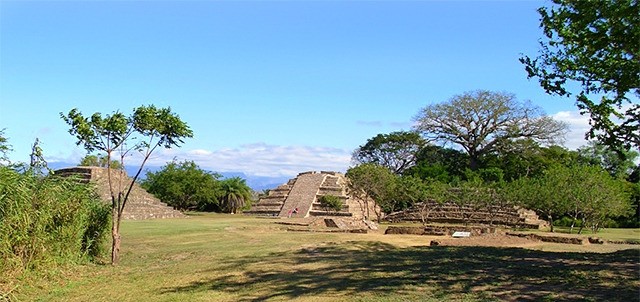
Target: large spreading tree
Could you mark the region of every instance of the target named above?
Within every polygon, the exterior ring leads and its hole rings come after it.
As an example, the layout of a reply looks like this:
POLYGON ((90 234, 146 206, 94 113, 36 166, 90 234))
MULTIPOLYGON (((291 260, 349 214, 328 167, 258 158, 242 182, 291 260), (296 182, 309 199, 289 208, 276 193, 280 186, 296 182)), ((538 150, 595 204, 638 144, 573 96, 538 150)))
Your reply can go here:
POLYGON ((169 148, 180 145, 184 138, 193 136, 192 130, 169 108, 159 108, 152 105, 135 108, 132 114, 128 116, 120 112, 116 112, 104 116, 100 113, 95 113, 90 116, 85 116, 77 109, 72 109, 68 114, 60 113, 61 118, 70 126, 69 133, 76 137, 78 145, 82 145, 89 152, 99 151, 105 154, 108 172, 108 181, 112 204, 112 264, 118 264, 121 238, 120 231, 120 225, 122 214, 134 184, 152 153, 160 147, 169 148), (143 158, 132 182, 125 186, 115 185, 112 173, 111 161, 114 156, 119 155, 121 166, 125 166, 124 160, 128 153, 138 150, 143 158))
POLYGON ((477 90, 454 96, 449 101, 430 105, 422 109, 415 119, 417 131, 420 131, 427 140, 458 145, 469 155, 469 165, 472 170, 477 169, 481 157, 496 150, 502 145, 514 140, 523 139, 529 139, 544 143, 557 143, 562 141, 566 132, 566 125, 544 114, 541 108, 533 105, 529 102, 521 102, 511 93, 477 90))
POLYGON ((624 157, 623 149, 640 148, 640 105, 637 101, 640 97, 640 5, 638 0, 595 0, 587 1, 553 0, 554 6, 539 8, 540 24, 546 39, 540 41, 540 51, 536 58, 525 56, 519 59, 525 66, 529 78, 538 78, 541 87, 549 94, 570 97, 575 97, 576 103, 582 114, 589 114, 591 129, 587 134, 587 138, 595 138, 601 143, 619 151, 619 156, 624 157))

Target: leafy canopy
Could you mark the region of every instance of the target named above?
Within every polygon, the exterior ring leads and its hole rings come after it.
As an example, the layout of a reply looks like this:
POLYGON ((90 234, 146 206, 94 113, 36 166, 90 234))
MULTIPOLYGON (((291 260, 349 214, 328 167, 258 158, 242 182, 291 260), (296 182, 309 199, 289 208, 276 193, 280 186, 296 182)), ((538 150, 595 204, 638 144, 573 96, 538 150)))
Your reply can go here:
POLYGON ((538 11, 541 17, 540 26, 543 30, 546 39, 541 41, 539 55, 533 59, 525 55, 519 59, 525 66, 529 78, 538 78, 540 86, 549 94, 570 97, 575 96, 577 106, 583 114, 589 114, 591 128, 586 137, 596 138, 599 142, 616 150, 640 148, 640 105, 638 101, 640 93, 640 5, 638 0, 599 0, 585 1, 553 0, 554 5, 550 7, 541 7, 538 11))
POLYGON ((170 148, 181 144, 185 138, 194 136, 192 132, 186 123, 181 120, 177 114, 172 113, 170 108, 157 108, 153 105, 136 107, 130 116, 126 116, 122 113, 116 111, 110 115, 104 116, 100 113, 95 113, 89 117, 84 115, 76 108, 72 109, 68 114, 60 113, 61 118, 70 126, 69 133, 76 137, 78 145, 83 145, 89 154, 94 151, 104 152, 106 156, 107 169, 111 170, 111 161, 115 151, 120 157, 121 166, 125 166, 124 160, 128 153, 135 149, 142 154, 142 161, 130 184, 122 186, 115 186, 111 171, 107 172, 112 204, 112 264, 116 264, 119 260, 120 236, 119 228, 123 212, 134 184, 141 172, 146 162, 154 151, 159 147, 170 148))
POLYGON ((246 180, 238 177, 233 177, 222 180, 220 184, 221 188, 221 192, 220 197, 223 203, 223 209, 228 212, 234 214, 239 210, 248 206, 249 206, 253 195, 252 193, 252 189, 246 184, 246 180))
POLYGON ((545 115, 540 108, 527 102, 519 102, 514 95, 509 93, 478 90, 457 95, 446 102, 430 105, 422 109, 416 117, 416 130, 421 132, 426 140, 459 145, 469 156, 471 169, 477 169, 480 157, 497 149, 501 145, 517 139, 528 139, 548 143, 555 143, 563 140, 566 129, 566 125, 545 115))
POLYGON ((180 210, 189 210, 220 211, 220 203, 218 197, 220 194, 220 184, 218 180, 221 175, 204 171, 193 161, 186 161, 180 162, 172 161, 163 166, 158 172, 147 172, 146 177, 141 183, 143 188, 157 197, 162 201, 180 210))
POLYGON ((371 198, 384 212, 388 213, 392 211, 394 207, 393 200, 397 176, 387 168, 373 163, 365 163, 349 169, 346 174, 349 180, 349 188, 351 193, 364 200, 371 198))
POLYGON ((353 153, 352 158, 355 163, 374 163, 386 167, 396 174, 401 174, 409 168, 415 165, 417 153, 426 145, 426 141, 416 132, 398 131, 387 134, 379 134, 372 138, 367 140, 366 144, 358 147, 353 153))

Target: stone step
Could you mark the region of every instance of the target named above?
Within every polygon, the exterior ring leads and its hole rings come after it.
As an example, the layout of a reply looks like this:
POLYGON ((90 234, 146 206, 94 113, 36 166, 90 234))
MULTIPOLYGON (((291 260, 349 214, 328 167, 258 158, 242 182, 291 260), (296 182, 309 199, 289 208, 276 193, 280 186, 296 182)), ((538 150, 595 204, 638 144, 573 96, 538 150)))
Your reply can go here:
POLYGON ((343 212, 325 211, 315 210, 311 210, 309 213, 310 216, 333 216, 348 217, 353 216, 353 214, 349 212, 343 212))
MULTIPOLYGON (((136 183, 134 183, 128 198, 123 214, 123 218, 130 219, 173 218, 182 217, 186 217, 185 215, 162 202, 146 191, 136 183)), ((72 175, 81 175, 79 177, 90 178, 91 182, 95 183, 99 196, 109 204, 111 201, 111 195, 109 187, 109 177, 106 168, 92 167, 75 167, 77 168, 64 169, 54 172, 57 174, 64 175, 68 177, 72 175)), ((111 184, 114 189, 120 188, 125 189, 133 181, 126 174, 126 172, 119 170, 111 170, 111 184)))

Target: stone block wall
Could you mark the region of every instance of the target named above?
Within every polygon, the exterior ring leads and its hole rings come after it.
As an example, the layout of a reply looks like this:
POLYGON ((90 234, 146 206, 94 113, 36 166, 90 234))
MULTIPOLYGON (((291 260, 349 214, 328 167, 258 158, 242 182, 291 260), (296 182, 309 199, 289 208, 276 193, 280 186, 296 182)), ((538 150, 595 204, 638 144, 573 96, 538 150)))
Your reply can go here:
POLYGON ((545 220, 540 220, 534 211, 518 207, 504 207, 474 208, 466 206, 460 206, 451 202, 447 202, 440 204, 433 202, 420 203, 404 211, 390 214, 384 218, 391 222, 422 222, 423 217, 427 222, 446 223, 459 223, 502 225, 502 226, 538 229, 546 228, 547 224, 545 220))
MULTIPOLYGON (((123 212, 123 219, 132 219, 137 220, 142 219, 165 218, 181 218, 186 217, 185 215, 162 202, 146 191, 136 183, 134 183, 128 200, 123 212)), ((95 183, 97 194, 107 203, 111 203, 111 198, 108 169, 99 167, 75 167, 56 170, 53 174, 64 177, 73 177, 84 183, 95 183)), ((111 169, 111 187, 116 191, 122 190, 126 193, 125 189, 131 184, 133 180, 127 176, 125 171, 111 169)))
POLYGON ((288 217, 290 212, 293 213, 293 209, 298 209, 298 213, 292 215, 292 217, 322 217, 326 216, 331 217, 349 217, 360 220, 366 218, 376 220, 375 202, 366 203, 348 194, 346 177, 342 174, 337 172, 325 171, 318 172, 312 171, 300 173, 296 178, 289 180, 287 184, 282 185, 269 192, 268 196, 261 198, 257 203, 252 206, 251 210, 243 212, 246 214, 268 216, 288 217), (342 200, 344 204, 340 211, 329 211, 321 206, 317 199, 324 195, 331 195, 336 196, 342 200), (365 205, 369 206, 369 212, 365 205))

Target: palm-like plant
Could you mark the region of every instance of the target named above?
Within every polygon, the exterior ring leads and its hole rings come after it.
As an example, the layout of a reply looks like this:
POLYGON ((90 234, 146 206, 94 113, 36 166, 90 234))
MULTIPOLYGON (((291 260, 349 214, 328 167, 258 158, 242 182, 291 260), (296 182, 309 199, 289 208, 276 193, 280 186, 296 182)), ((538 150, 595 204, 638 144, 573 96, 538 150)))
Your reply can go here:
POLYGON ((223 206, 225 210, 232 214, 236 214, 237 210, 243 208, 252 197, 252 191, 250 187, 248 187, 245 180, 238 177, 233 177, 221 181, 221 199, 223 202, 223 206))

